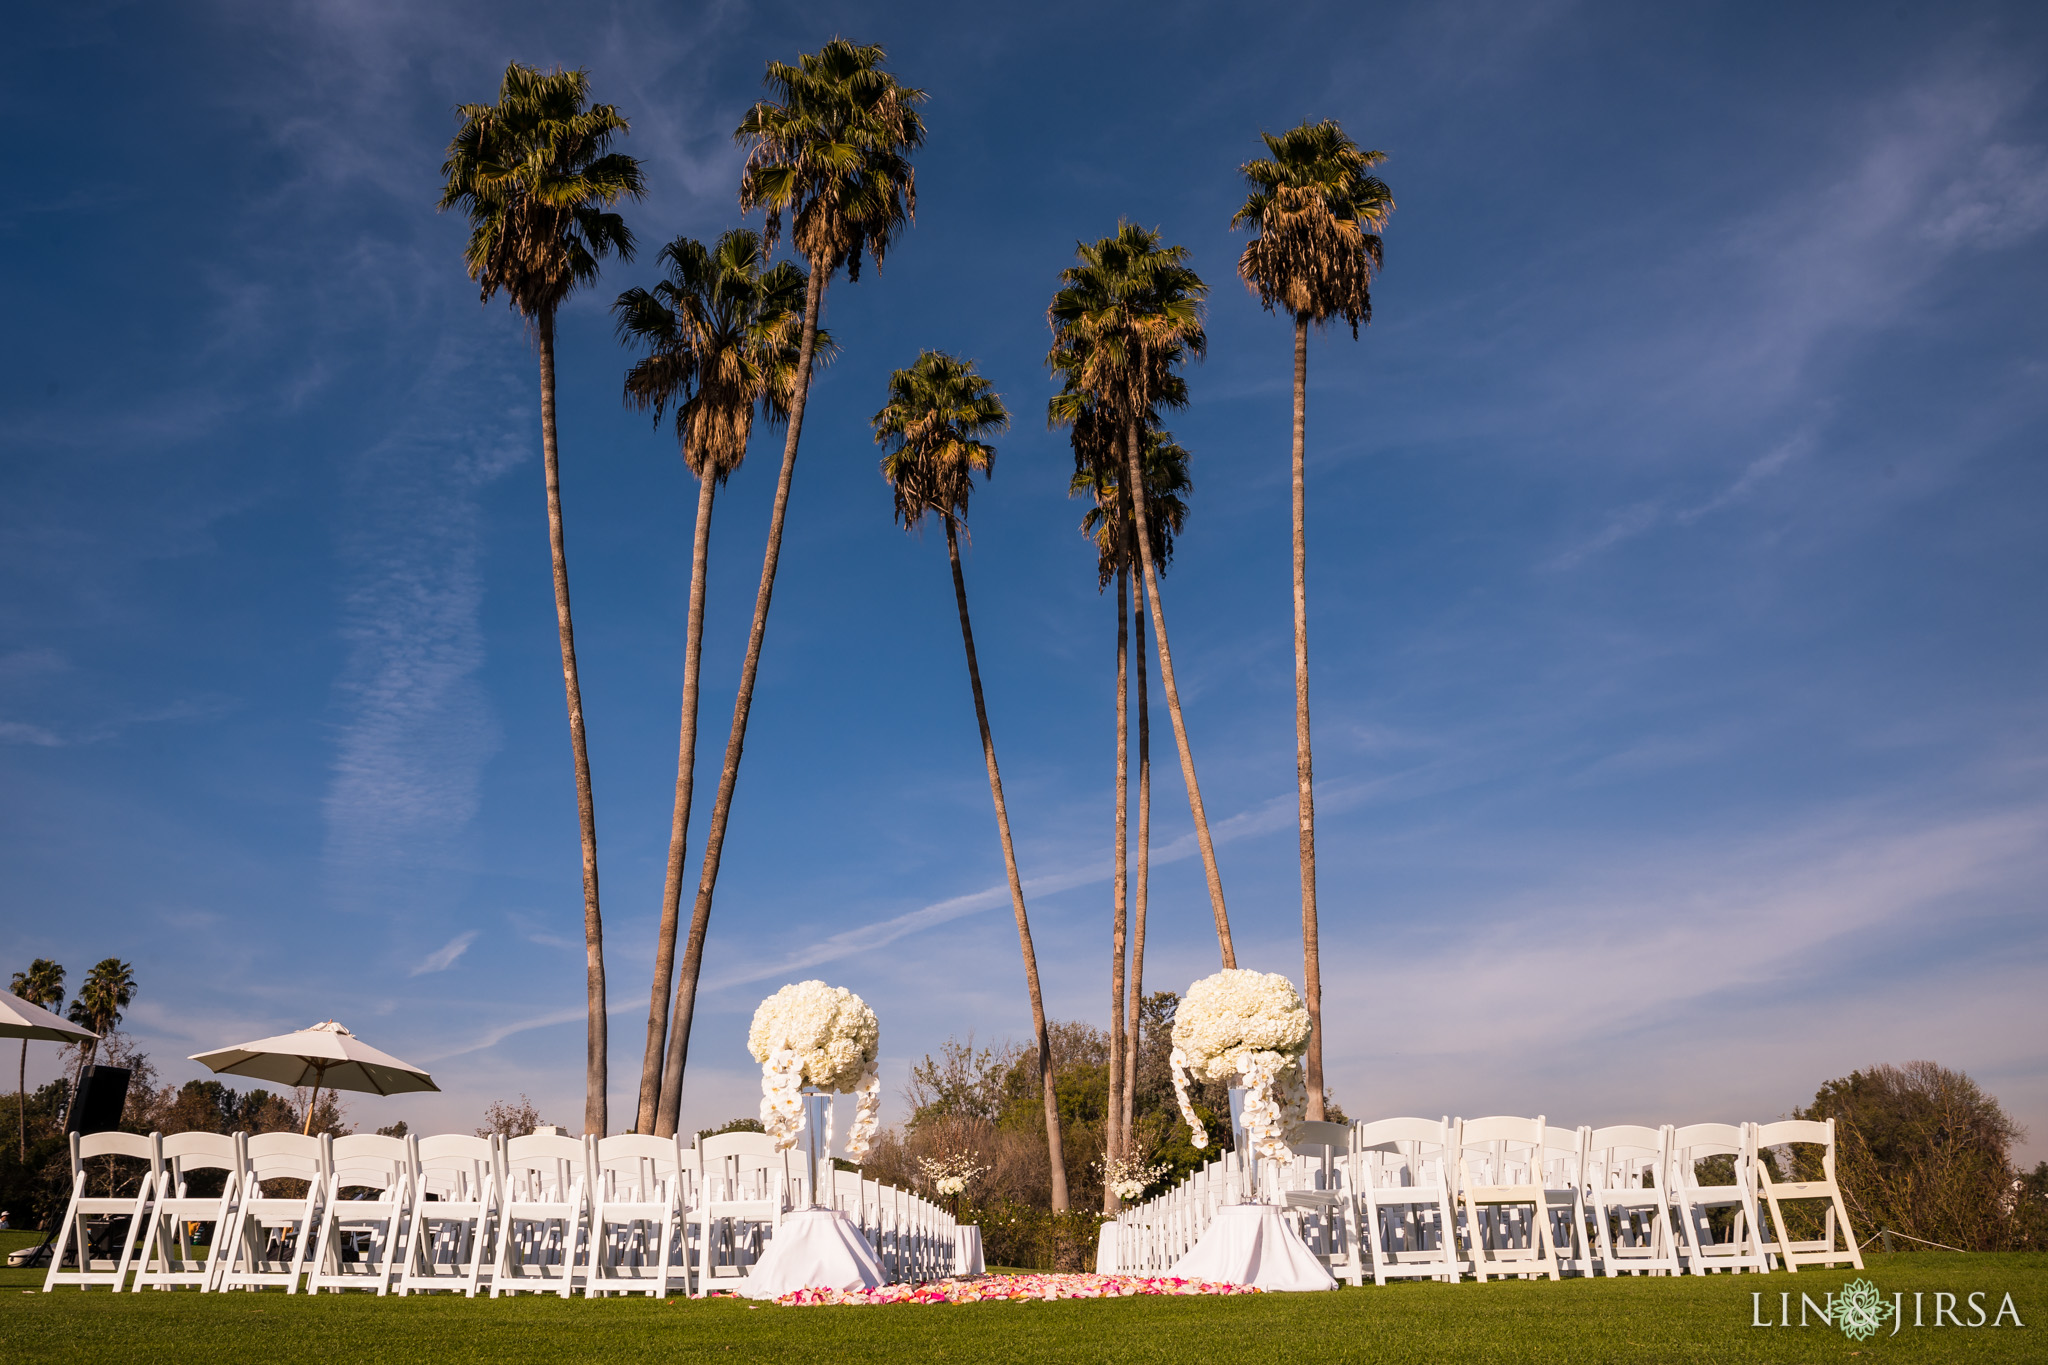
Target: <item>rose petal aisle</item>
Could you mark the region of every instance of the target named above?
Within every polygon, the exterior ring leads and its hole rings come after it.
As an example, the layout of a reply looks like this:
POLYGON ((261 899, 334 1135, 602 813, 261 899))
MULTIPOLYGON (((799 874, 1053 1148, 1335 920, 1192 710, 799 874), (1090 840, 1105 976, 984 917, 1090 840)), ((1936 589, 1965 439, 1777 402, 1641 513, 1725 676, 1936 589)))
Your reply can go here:
POLYGON ((1077 1273, 1073 1274, 994 1275, 962 1280, 944 1280, 913 1284, 889 1284, 866 1290, 802 1289, 777 1297, 775 1303, 785 1306, 866 1306, 903 1303, 932 1305, 989 1302, 1037 1302, 1073 1299, 1097 1299, 1153 1295, 1216 1296, 1255 1294, 1263 1291, 1244 1285, 1178 1278, 1077 1273))

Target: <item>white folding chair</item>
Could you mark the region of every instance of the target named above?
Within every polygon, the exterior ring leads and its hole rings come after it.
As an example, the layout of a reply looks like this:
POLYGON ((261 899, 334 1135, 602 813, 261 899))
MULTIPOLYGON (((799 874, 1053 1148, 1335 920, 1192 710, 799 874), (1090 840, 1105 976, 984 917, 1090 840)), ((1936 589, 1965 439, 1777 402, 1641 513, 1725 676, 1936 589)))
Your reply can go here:
POLYGON ((1554 1281, 1561 1277, 1548 1211, 1549 1198, 1543 1174, 1546 1123, 1541 1115, 1533 1119, 1501 1116, 1457 1120, 1455 1129, 1457 1194, 1465 1210, 1469 1249, 1476 1278, 1483 1284, 1491 1274, 1502 1277, 1544 1274, 1554 1281))
POLYGON ((696 1149, 701 1198, 702 1238, 697 1282, 699 1293, 710 1289, 717 1278, 746 1276, 788 1206, 790 1184, 786 1154, 776 1147, 774 1138, 764 1133, 730 1132, 701 1138, 696 1149))
POLYGON ((568 1299, 576 1287, 589 1283, 589 1152, 585 1140, 556 1133, 535 1133, 509 1139, 501 1147, 505 1188, 491 1297, 520 1292, 551 1292, 568 1299))
POLYGON ((49 1292, 60 1284, 87 1288, 103 1285, 119 1293, 128 1275, 141 1229, 162 1171, 160 1135, 105 1132, 84 1135, 70 1134, 72 1190, 52 1251, 43 1291, 49 1292), (85 1163, 99 1160, 111 1169, 109 1194, 89 1195, 93 1173, 85 1163), (120 1170, 115 1161, 141 1162, 141 1169, 120 1170), (120 1187, 134 1181, 134 1193, 122 1192, 120 1187), (64 1269, 67 1259, 75 1260, 76 1270, 64 1269))
POLYGON ((1306 1243, 1334 1278, 1361 1283, 1356 1208, 1349 1179, 1349 1128, 1343 1123, 1303 1121, 1291 1132, 1291 1160, 1279 1164, 1277 1191, 1281 1205, 1295 1214, 1306 1243))
MULTIPOLYGON (((1790 1272, 1803 1265, 1831 1266, 1845 1263, 1860 1271, 1864 1266, 1837 1179, 1835 1119, 1820 1120, 1786 1120, 1750 1127, 1757 1186, 1767 1203, 1770 1231, 1764 1250, 1777 1255, 1790 1272), (1818 1146, 1819 1179, 1781 1181, 1774 1179, 1766 1148, 1818 1146), (1825 1207, 1818 1211, 1818 1235, 1795 1241, 1782 1204, 1795 1201, 1825 1201, 1825 1207), (1838 1228, 1847 1249, 1836 1250, 1838 1228)), ((1789 1150, 1794 1174, 1801 1174, 1799 1153, 1789 1150)))
POLYGON ((1361 1207, 1359 1248, 1370 1261, 1374 1284, 1384 1286, 1392 1278, 1423 1277, 1457 1283, 1462 1269, 1455 1230, 1457 1212, 1451 1183, 1455 1156, 1449 1119, 1394 1118, 1354 1124, 1351 1139, 1353 1181, 1361 1207))
POLYGON ((238 1135, 241 1168, 240 1197, 231 1218, 225 1258, 216 1287, 221 1290, 281 1287, 295 1295, 317 1234, 317 1220, 327 1174, 322 1138, 284 1132, 238 1135))
POLYGON ((642 1134, 620 1134, 599 1139, 595 1145, 592 1201, 590 1295, 646 1292, 664 1298, 678 1282, 686 1295, 690 1289, 688 1250, 684 1237, 685 1174, 678 1140, 642 1134))
POLYGON ((1675 1128, 1671 1135, 1672 1164, 1667 1193, 1678 1209, 1679 1251, 1687 1272, 1700 1276, 1716 1270, 1768 1272, 1771 1263, 1762 1246, 1755 1183, 1756 1148, 1752 1126, 1708 1123, 1675 1128), (1707 1177, 1722 1183, 1702 1184, 1700 1162, 1712 1162, 1717 1169, 1707 1177))
POLYGON ((436 1291, 460 1291, 469 1298, 479 1291, 491 1262, 502 1184, 496 1140, 448 1133, 412 1140, 416 1185, 404 1251, 405 1269, 400 1280, 399 1295, 436 1291))
POLYGON ((1561 1273, 1588 1277, 1593 1274, 1595 1260, 1584 1189, 1585 1145, 1590 1129, 1583 1127, 1572 1129, 1546 1124, 1542 1166, 1546 1197, 1546 1211, 1561 1273))
POLYGON ((401 1252, 416 1181, 411 1145, 404 1139, 373 1134, 352 1134, 326 1139, 329 1174, 321 1211, 318 1236, 306 1280, 308 1293, 364 1288, 384 1297, 404 1268, 401 1252))
POLYGON ((231 1217, 241 1193, 242 1172, 236 1135, 186 1131, 160 1140, 161 1172, 145 1221, 132 1290, 189 1287, 210 1292, 223 1265, 231 1234, 231 1217), (221 1187, 217 1194, 197 1187, 217 1181, 221 1187), (206 1229, 203 1241, 197 1229, 206 1229))
POLYGON ((1613 1124, 1588 1133, 1585 1172, 1587 1212, 1594 1224, 1596 1253, 1601 1274, 1611 1277, 1626 1274, 1674 1275, 1682 1273, 1671 1222, 1672 1191, 1666 1185, 1671 1167, 1671 1128, 1613 1124))

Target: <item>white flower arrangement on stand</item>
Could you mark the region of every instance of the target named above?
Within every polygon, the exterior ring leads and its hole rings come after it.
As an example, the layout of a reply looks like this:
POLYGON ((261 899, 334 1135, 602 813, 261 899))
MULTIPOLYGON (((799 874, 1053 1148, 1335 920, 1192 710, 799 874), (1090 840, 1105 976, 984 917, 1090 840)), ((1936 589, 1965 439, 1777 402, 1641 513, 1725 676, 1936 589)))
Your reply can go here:
MULTIPOLYGON (((866 1155, 879 1124, 880 1083, 876 1069, 880 1030, 875 1014, 858 995, 814 980, 785 986, 758 1006, 749 1031, 748 1050, 762 1066, 761 1121, 781 1151, 794 1147, 805 1124, 804 1087, 828 1094, 851 1093, 857 1095, 856 1116, 847 1136, 846 1154, 857 1163, 866 1155)), ((827 1104, 823 1146, 829 1148, 833 1138, 831 1107, 827 1104)))
POLYGON ((1181 1114, 1191 1128, 1194 1147, 1205 1148, 1209 1136, 1193 1107, 1188 1089, 1190 1079, 1227 1082, 1240 1076, 1246 1093, 1241 1119, 1253 1152, 1260 1158, 1277 1162, 1291 1158, 1288 1136, 1305 1115, 1307 1095, 1301 1067, 1311 1030, 1307 1007, 1287 976, 1228 968, 1192 984, 1176 1011, 1169 1059, 1181 1114))

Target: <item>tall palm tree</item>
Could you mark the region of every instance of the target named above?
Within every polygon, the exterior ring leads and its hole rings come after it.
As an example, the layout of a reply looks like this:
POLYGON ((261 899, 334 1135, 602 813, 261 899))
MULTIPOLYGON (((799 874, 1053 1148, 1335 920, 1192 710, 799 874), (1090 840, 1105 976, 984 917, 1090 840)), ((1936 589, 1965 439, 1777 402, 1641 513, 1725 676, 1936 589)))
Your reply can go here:
POLYGON ((894 237, 915 217, 915 177, 908 153, 923 143, 925 129, 916 107, 927 99, 924 91, 902 85, 883 68, 884 49, 835 38, 794 65, 770 62, 765 79, 773 97, 756 103, 734 134, 749 151, 739 193, 742 212, 765 209, 767 242, 772 248, 788 218, 793 246, 810 264, 797 362, 789 397, 785 443, 750 633, 719 785, 706 837, 699 884, 678 982, 663 1075, 657 1134, 672 1136, 679 1120, 682 1084, 704 944, 753 696, 812 371, 823 300, 828 283, 841 267, 856 282, 864 255, 880 266, 894 237))
MULTIPOLYGON (((1125 514, 1127 478, 1117 457, 1120 446, 1092 441, 1079 421, 1074 432, 1076 464, 1069 495, 1091 497, 1094 503, 1081 524, 1097 547, 1099 586, 1106 587, 1114 575, 1118 593, 1117 794, 1113 929, 1110 1152, 1128 1155, 1133 1128, 1149 873, 1149 727, 1143 609, 1130 588, 1136 551, 1131 518, 1125 514), (1136 667, 1138 691, 1138 835, 1135 876, 1127 875, 1127 619, 1136 614, 1136 667), (1127 885, 1129 909, 1129 952, 1125 953, 1127 885), (1128 1014, 1123 992, 1128 961, 1128 1014)), ((1187 453, 1152 418, 1143 437, 1145 486, 1153 555, 1162 577, 1170 563, 1174 540, 1185 524, 1190 483, 1187 453)))
MULTIPOLYGON (((10 985, 11 993, 24 1001, 54 1012, 62 1003, 65 969, 53 960, 37 958, 26 971, 13 973, 10 985)), ((28 1041, 25 1037, 22 1041, 18 1077, 18 1108, 20 1156, 23 1161, 27 1160, 25 1066, 28 1041)))
MULTIPOLYGON (((1207 287, 1188 264, 1186 248, 1162 245, 1159 233, 1125 222, 1115 235, 1076 248, 1081 264, 1065 269, 1047 316, 1055 337, 1048 363, 1066 374, 1071 387, 1094 398, 1121 427, 1124 456, 1131 486, 1142 487, 1140 434, 1147 413, 1174 392, 1178 368, 1189 355, 1201 356, 1207 346, 1201 318, 1207 287)), ((1145 498, 1132 501, 1135 536, 1165 692, 1210 897, 1224 967, 1236 966, 1221 880, 1177 691, 1149 532, 1145 498)))
POLYGON ((582 846, 586 965, 587 1027, 585 1133, 601 1136, 607 1132, 607 1032, 595 820, 571 610, 560 497, 555 394, 555 317, 570 291, 597 279, 600 258, 613 252, 630 262, 635 241, 620 215, 608 210, 622 198, 641 198, 644 184, 637 159, 608 149, 630 126, 613 105, 589 105, 589 80, 583 70, 545 72, 514 62, 504 72, 497 103, 458 105, 459 129, 447 149, 440 209, 461 208, 471 225, 464 261, 485 303, 501 290, 531 328, 539 357, 543 451, 553 580, 582 846))
MULTIPOLYGON (((132 965, 111 957, 102 960, 90 969, 73 1000, 67 1016, 71 1022, 102 1036, 117 1026, 121 1020, 123 1012, 132 1002, 136 987, 132 965)), ((73 1086, 75 1096, 84 1068, 95 1060, 100 1038, 94 1038, 83 1047, 73 1086)))
POLYGON ((886 448, 880 471, 894 490, 894 516, 906 531, 921 526, 927 515, 936 515, 944 528, 970 683, 1018 935, 1037 1046, 1054 1211, 1066 1211, 1069 1202, 1054 1066, 1036 958, 975 650, 959 548, 975 473, 991 477, 996 450, 982 438, 1007 430, 1009 415, 997 394, 971 364, 946 354, 926 349, 911 367, 892 372, 887 403, 872 419, 877 443, 886 448))
MULTIPOLYGON (((614 304, 619 338, 646 351, 624 377, 626 404, 653 413, 657 425, 672 406, 677 438, 687 467, 699 481, 686 631, 683 692, 672 824, 635 1131, 652 1134, 657 1122, 693 786, 708 545, 715 491, 744 460, 757 402, 774 421, 784 418, 796 368, 807 275, 791 261, 769 267, 759 234, 738 228, 722 235, 711 249, 685 235, 675 238, 659 255, 668 273, 653 289, 630 288, 614 304)), ((820 336, 820 349, 829 351, 829 338, 820 336)))
POLYGON ((1292 550, 1300 873, 1304 954, 1304 991, 1312 1025, 1307 1058, 1308 1118, 1323 1118, 1322 1037, 1307 636, 1305 524, 1305 411, 1308 328, 1342 317, 1354 334, 1371 318, 1370 285, 1383 260, 1380 231, 1395 207, 1388 186, 1368 172, 1387 158, 1381 151, 1362 151, 1334 120, 1301 124, 1278 136, 1261 134, 1270 156, 1249 161, 1241 169, 1253 189, 1231 224, 1256 231, 1239 258, 1238 273, 1266 310, 1285 309, 1294 320, 1292 460, 1292 550))

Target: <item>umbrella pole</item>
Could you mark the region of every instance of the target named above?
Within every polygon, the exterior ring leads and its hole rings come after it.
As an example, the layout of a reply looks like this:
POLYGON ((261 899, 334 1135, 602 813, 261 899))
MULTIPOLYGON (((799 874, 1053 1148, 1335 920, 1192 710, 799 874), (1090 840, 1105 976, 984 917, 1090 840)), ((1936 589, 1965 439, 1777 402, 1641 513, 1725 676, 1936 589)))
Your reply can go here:
POLYGON ((310 1131, 317 1108, 317 1100, 324 1077, 324 1066, 315 1066, 316 1080, 306 1114, 302 1135, 310 1135, 310 1131))

